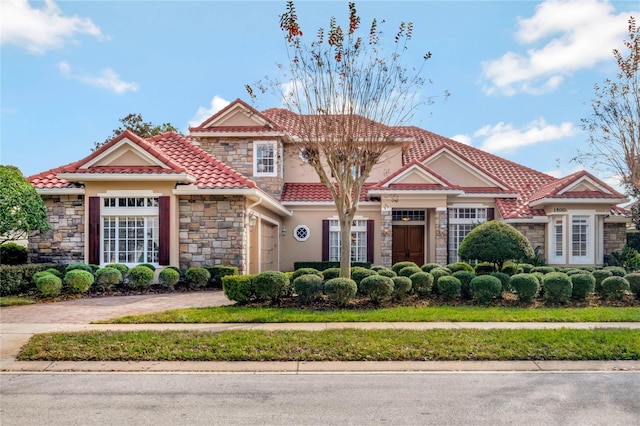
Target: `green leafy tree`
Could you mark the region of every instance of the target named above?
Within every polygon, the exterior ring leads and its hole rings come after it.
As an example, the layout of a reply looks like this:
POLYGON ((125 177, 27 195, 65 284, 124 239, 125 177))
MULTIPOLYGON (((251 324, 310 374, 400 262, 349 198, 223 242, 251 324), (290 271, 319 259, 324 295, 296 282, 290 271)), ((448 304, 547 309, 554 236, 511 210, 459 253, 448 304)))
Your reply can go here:
MULTIPOLYGON (((283 74, 281 78, 267 78, 266 82, 258 82, 257 87, 263 93, 272 89, 282 96, 283 106, 300 117, 296 131, 297 143, 301 153, 331 193, 337 212, 341 238, 340 277, 350 277, 351 227, 356 214, 363 185, 373 168, 400 137, 393 127, 408 123, 418 106, 430 100, 418 95, 425 81, 420 76, 423 67, 414 68, 404 65, 413 31, 412 22, 401 22, 389 51, 385 50, 382 41, 383 34, 376 20, 361 34, 360 19, 354 3, 348 3, 349 14, 347 25, 343 28, 334 17, 330 19, 328 30, 320 29, 308 41, 304 38, 293 0, 286 4, 286 12, 280 16, 280 25, 288 47, 289 63, 280 67, 283 74)), ((246 85, 249 95, 255 99, 253 87, 246 85)), ((425 60, 431 57, 431 53, 418 55, 425 60)))
POLYGON ((497 270, 502 270, 504 263, 510 260, 519 260, 526 258, 533 257, 534 253, 530 243, 522 234, 510 225, 505 223, 492 220, 483 223, 475 227, 468 233, 461 243, 457 254, 463 259, 476 259, 482 262, 490 262, 497 266, 497 270))
POLYGON ((129 130, 142 138, 147 138, 171 131, 178 132, 178 129, 170 123, 164 123, 160 125, 157 125, 150 122, 145 122, 140 114, 134 114, 132 113, 120 119, 121 126, 113 130, 112 134, 102 142, 94 142, 94 146, 93 151, 97 150, 103 145, 107 143, 119 135, 126 130, 129 130))
POLYGON ((47 211, 42 199, 35 189, 24 177, 19 169, 14 166, 2 166, 0 168, 0 244, 9 241, 13 241, 25 238, 32 233, 43 232, 50 229, 47 219, 47 211))
MULTIPOLYGON (((628 39, 624 43, 627 55, 614 48, 613 53, 618 66, 618 72, 614 79, 607 79, 601 84, 595 84, 595 96, 591 102, 591 114, 581 120, 583 129, 589 133, 588 149, 579 152, 574 160, 615 173, 619 177, 627 195, 640 200, 640 81, 639 77, 640 61, 640 27, 636 26, 635 17, 630 17, 628 24, 628 39)), ((633 208, 635 226, 640 230, 640 215, 638 203, 633 208)))

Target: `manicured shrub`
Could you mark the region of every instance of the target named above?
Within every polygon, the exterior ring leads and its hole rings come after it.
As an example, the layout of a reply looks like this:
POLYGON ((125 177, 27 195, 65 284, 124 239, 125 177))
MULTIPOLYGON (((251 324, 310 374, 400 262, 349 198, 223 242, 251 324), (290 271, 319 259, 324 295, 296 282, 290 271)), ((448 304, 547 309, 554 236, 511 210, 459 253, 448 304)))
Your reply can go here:
POLYGON ((323 278, 319 275, 315 273, 310 273, 301 275, 293 279, 293 288, 296 294, 305 302, 310 302, 320 297, 323 291, 323 278))
POLYGON ((472 279, 476 276, 475 273, 466 271, 457 271, 452 274, 452 276, 460 280, 461 284, 461 296, 466 299, 471 299, 471 294, 470 287, 469 285, 472 279))
POLYGON ((114 286, 118 285, 122 280, 122 275, 118 269, 112 268, 103 268, 96 271, 94 289, 100 292, 107 292, 112 290, 114 286))
POLYGON ((428 297, 431 293, 433 288, 434 278, 432 274, 427 272, 420 271, 413 274, 409 277, 411 281, 413 290, 420 298, 424 298, 428 297))
POLYGON ((470 287, 473 299, 475 301, 482 304, 489 305, 493 299, 499 297, 502 291, 502 283, 497 277, 490 275, 480 275, 473 278, 470 283, 470 287))
POLYGON ((595 278, 596 279, 595 290, 598 295, 602 295, 602 287, 601 285, 603 280, 614 275, 613 274, 612 272, 608 270, 601 269, 599 270, 595 270, 591 273, 595 278))
POLYGON ((588 273, 588 272, 581 269, 573 268, 568 268, 564 271, 560 271, 563 272, 570 276, 572 275, 579 274, 584 274, 588 273))
POLYGON ((292 273, 291 280, 293 281, 300 276, 308 274, 311 274, 319 276, 321 278, 323 278, 323 273, 314 268, 301 268, 297 270, 296 270, 292 273))
POLYGON ((396 276, 391 278, 394 284, 393 295, 394 299, 399 300, 403 300, 410 291, 412 287, 412 283, 411 279, 407 277, 402 277, 396 276))
POLYGON ((50 273, 61 279, 62 279, 63 275, 58 269, 54 268, 49 268, 44 271, 50 273))
POLYGON ((516 260, 533 257, 535 254, 529 241, 525 236, 512 226, 504 222, 492 220, 480 224, 472 228, 459 245, 458 254, 462 259, 476 259, 482 262, 490 262, 496 265, 498 272, 502 267, 507 261, 516 260))
POLYGON ((396 277, 397 275, 395 272, 390 269, 381 269, 376 271, 379 275, 384 276, 391 278, 396 277))
POLYGON ((229 275, 238 275, 238 269, 236 266, 220 265, 213 266, 204 266, 210 274, 210 278, 209 283, 213 286, 218 287, 222 287, 222 277, 229 275))
POLYGON ((438 267, 442 267, 440 264, 436 263, 428 263, 423 265, 419 268, 424 272, 429 272, 433 269, 438 267))
POLYGON ((534 275, 530 274, 520 273, 512 276, 510 281, 510 285, 515 291, 520 301, 527 303, 533 300, 539 292, 540 284, 538 280, 534 275))
POLYGON ((244 304, 255 298, 255 289, 253 283, 253 279, 255 279, 256 275, 228 275, 222 277, 223 292, 227 298, 240 304, 244 304))
POLYGON ((373 270, 377 272, 381 270, 390 270, 390 269, 383 265, 374 265, 369 268, 369 269, 373 270))
POLYGON ((546 275, 546 274, 554 272, 556 272, 556 270, 554 267, 546 266, 537 266, 533 268, 532 268, 531 272, 539 272, 546 275))
POLYGON ((32 278, 35 273, 55 267, 56 265, 52 263, 44 263, 40 264, 8 265, 0 265, 0 296, 18 295, 38 290, 32 278))
POLYGON ((572 298, 582 300, 586 298, 594 293, 596 280, 593 275, 585 271, 581 271, 581 273, 577 273, 569 276, 571 280, 572 284, 572 298))
POLYGON ((329 268, 322 271, 324 280, 325 282, 331 279, 340 277, 340 268, 329 268))
POLYGON ((200 289, 206 287, 210 280, 211 276, 209 272, 206 268, 202 267, 189 267, 185 273, 185 279, 190 289, 200 289))
POLYGON ((534 265, 527 263, 522 263, 518 265, 521 269, 522 267, 523 273, 531 273, 533 268, 535 267, 534 265))
POLYGON ((76 270, 83 270, 92 274, 95 273, 93 269, 90 265, 82 263, 76 263, 72 264, 69 264, 65 269, 65 276, 68 271, 76 270))
POLYGON ((493 273, 491 272, 496 272, 496 268, 494 264, 489 262, 480 262, 475 266, 474 270, 476 275, 487 275, 493 273))
POLYGON ((27 247, 22 246, 12 242, 8 242, 0 245, 0 263, 4 265, 17 265, 26 264, 28 259, 28 251, 27 247))
POLYGON ((359 285, 359 289, 362 294, 371 299, 372 303, 378 304, 392 294, 394 288, 394 284, 391 278, 376 274, 363 278, 359 285))
POLYGON ((170 267, 167 267, 160 271, 158 278, 158 283, 164 288, 168 290, 173 290, 176 284, 180 278, 180 274, 181 273, 170 267))
POLYGON ((154 273, 156 269, 155 265, 148 263, 143 263, 136 266, 142 266, 146 267, 150 269, 151 269, 154 273))
POLYGON ((613 276, 624 277, 627 273, 626 269, 624 267, 620 266, 606 266, 606 267, 602 269, 607 270, 611 272, 613 276))
POLYGON ((65 274, 64 279, 64 287, 66 292, 70 294, 79 294, 86 293, 94 282, 94 278, 93 274, 85 270, 79 268, 70 270, 65 274))
POLYGON ((418 272, 422 272, 422 271, 419 267, 410 265, 401 269, 397 272, 398 276, 404 276, 409 277, 414 274, 418 272))
POLYGON ((408 261, 402 261, 404 262, 399 262, 393 265, 392 265, 391 269, 395 272, 400 276, 400 271, 404 268, 410 266, 415 267, 419 267, 416 263, 408 261))
POLYGON ((123 278, 123 282, 126 277, 129 270, 129 268, 127 265, 119 263, 111 263, 113 264, 109 264, 105 265, 105 268, 113 268, 119 270, 123 278))
POLYGON ((127 277, 127 284, 130 288, 140 290, 144 290, 150 287, 154 280, 154 272, 150 268, 143 266, 139 265, 135 266, 128 270, 127 277))
POLYGON ((289 279, 284 272, 277 271, 266 271, 257 275, 254 281, 256 295, 259 300, 269 300, 273 302, 277 302, 283 297, 290 293, 291 289, 290 290, 291 285, 289 279))
POLYGON ((375 271, 368 269, 360 267, 353 267, 355 268, 351 268, 351 278, 355 281, 358 286, 362 280, 367 277, 374 275, 379 275, 375 271))
POLYGON ((507 274, 502 272, 494 272, 489 275, 491 275, 496 277, 501 281, 502 285, 502 290, 503 292, 507 292, 511 291, 510 285, 510 281, 511 277, 507 274))
POLYGON ((628 281, 623 277, 614 275, 610 277, 606 278, 602 281, 602 297, 612 300, 622 300, 626 294, 630 294, 630 285, 628 281))
POLYGON ((429 272, 433 277, 434 279, 432 291, 436 293, 437 293, 438 289, 437 284, 438 280, 442 277, 451 275, 450 271, 446 268, 438 267, 439 268, 434 268, 429 272))
POLYGON ((628 274, 625 277, 629 283, 630 285, 630 290, 636 297, 636 298, 640 299, 640 273, 636 272, 628 274))
POLYGON ((346 306, 350 300, 354 297, 357 291, 357 284, 351 279, 342 277, 338 277, 329 280, 325 282, 324 289, 325 293, 332 302, 340 306, 346 306))
POLYGON ((446 301, 451 301, 457 299, 461 294, 461 281, 457 278, 448 274, 447 276, 442 276, 437 280, 438 294, 446 301))
POLYGON ((452 273, 459 271, 475 272, 474 271, 474 267, 468 263, 464 262, 457 262, 446 265, 446 268, 452 273))
POLYGON ((501 272, 506 274, 510 276, 512 276, 519 273, 524 273, 524 269, 518 265, 516 264, 508 264, 504 265, 501 271, 501 272))
POLYGON ((544 295, 545 299, 553 303, 566 303, 572 295, 572 283, 570 278, 567 274, 559 272, 551 272, 544 275, 543 280, 544 295))
POLYGON ((59 295, 61 291, 62 287, 62 280, 58 277, 45 271, 42 275, 34 279, 37 288, 40 294, 45 297, 55 297, 59 295))

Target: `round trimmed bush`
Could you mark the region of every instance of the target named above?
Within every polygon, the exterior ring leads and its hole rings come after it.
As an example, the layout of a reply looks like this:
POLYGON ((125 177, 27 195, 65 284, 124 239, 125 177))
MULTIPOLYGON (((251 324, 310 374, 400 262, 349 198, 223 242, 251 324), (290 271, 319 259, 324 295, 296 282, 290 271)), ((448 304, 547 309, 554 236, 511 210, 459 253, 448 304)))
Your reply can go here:
POLYGON ((62 280, 58 277, 50 273, 45 272, 44 274, 39 276, 36 278, 34 273, 34 281, 39 292, 42 296, 47 297, 54 297, 59 295, 61 291, 62 287, 62 280))
POLYGON ((369 269, 373 270, 377 272, 381 270, 390 270, 390 269, 383 265, 372 265, 369 269))
POLYGON ((253 283, 254 275, 226 275, 221 278, 223 290, 226 297, 233 301, 235 301, 239 304, 244 304, 255 298, 255 289, 253 283))
POLYGON ((605 279, 614 275, 613 274, 610 270, 598 269, 600 270, 595 270, 591 273, 595 278, 596 279, 595 290, 598 295, 602 295, 602 287, 601 285, 604 279, 605 279))
POLYGON ((461 294, 461 281, 457 278, 451 275, 447 275, 439 278, 437 282, 438 293, 443 299, 447 301, 451 301, 457 299, 461 294))
POLYGON ((626 294, 630 293, 630 285, 628 281, 623 277, 614 275, 610 277, 606 278, 602 281, 602 296, 608 299, 613 300, 622 300, 625 295, 626 294))
POLYGON ((324 289, 325 293, 331 301, 340 306, 346 306, 351 299, 356 295, 357 289, 356 283, 352 279, 341 277, 336 277, 325 282, 324 289))
POLYGON ((540 284, 538 280, 534 275, 530 274, 520 273, 512 276, 510 281, 510 285, 515 291, 520 301, 527 303, 533 300, 539 292, 540 284))
POLYGON ((406 296, 411 290, 412 286, 412 280, 408 277, 402 277, 396 276, 391 278, 394 285, 393 294, 392 292, 393 297, 397 300, 403 300, 406 296))
POLYGON ((154 273, 156 269, 155 265, 148 263, 143 263, 136 266, 142 266, 146 267, 150 269, 151 269, 154 273))
POLYGON ((490 275, 480 275, 473 278, 470 283, 470 287, 473 300, 482 304, 489 305, 493 299, 499 297, 502 292, 502 284, 498 277, 490 275))
POLYGON ((191 266, 184 274, 184 278, 191 289, 205 288, 209 282, 211 278, 211 272, 201 266, 191 266))
POLYGON ((147 267, 138 265, 139 266, 135 266, 128 270, 127 275, 127 286, 133 289, 144 290, 150 287, 154 280, 154 272, 147 267))
POLYGON ((429 272, 433 269, 438 267, 442 267, 440 264, 436 263, 428 263, 423 265, 419 268, 424 272, 429 272))
POLYGON ((391 278, 396 277, 397 275, 395 272, 389 269, 380 269, 376 271, 379 275, 391 278))
POLYGON ((519 273, 524 273, 524 269, 518 265, 514 264, 506 264, 508 265, 504 265, 501 272, 506 274, 510 276, 512 276, 519 273))
POLYGON ((402 261, 404 262, 399 262, 393 265, 392 265, 391 269, 395 272, 400 276, 400 272, 403 268, 411 266, 414 267, 419 267, 416 263, 408 261, 402 261))
POLYGON ((113 264, 109 264, 105 265, 105 268, 113 268, 119 270, 123 278, 123 280, 125 279, 129 270, 129 268, 127 265, 119 263, 111 263, 113 264))
POLYGON ((7 265, 19 265, 27 263, 28 257, 28 248, 13 242, 8 242, 0 245, 0 259, 2 264, 7 265))
POLYGON ((469 264, 465 262, 457 262, 446 265, 446 268, 452 273, 460 271, 474 272, 474 267, 469 264))
POLYGON ((507 274, 502 272, 494 272, 489 275, 491 275, 496 277, 501 281, 502 285, 502 291, 504 292, 508 292, 511 290, 510 285, 510 281, 511 277, 507 274))
POLYGON ((62 279, 63 275, 62 274, 58 269, 54 268, 49 268, 44 271, 50 273, 61 279, 62 279))
POLYGON ((487 275, 493 273, 491 272, 496 272, 496 268, 494 264, 490 262, 480 262, 475 266, 474 270, 476 275, 487 275))
POLYGON ((313 273, 309 273, 298 276, 293 281, 293 288, 296 294, 305 302, 309 302, 318 298, 322 295, 323 289, 323 277, 313 273))
POLYGON ((432 274, 427 272, 420 271, 413 274, 409 277, 411 281, 413 291, 421 298, 426 298, 431 294, 434 282, 434 278, 432 274))
POLYGON ((460 280, 461 284, 461 296, 466 299, 471 299, 471 294, 470 287, 469 285, 472 279, 476 276, 475 273, 466 271, 457 271, 452 274, 452 276, 460 280))
POLYGON ((375 271, 362 267, 355 267, 351 268, 351 279, 353 279, 359 287, 360 282, 365 278, 373 275, 377 275, 379 274, 375 271))
POLYGON ((325 282, 331 279, 340 277, 340 268, 329 268, 322 271, 323 277, 323 278, 325 282))
POLYGON ((571 280, 572 284, 572 298, 582 300, 586 298, 594 293, 595 289, 596 280, 593 275, 585 271, 580 272, 569 276, 571 280))
POLYGON ((629 283, 630 285, 630 290, 636 297, 640 299, 640 273, 636 272, 628 274, 625 277, 629 283))
POLYGON ((392 294, 394 288, 394 284, 391 278, 376 274, 374 275, 363 278, 359 285, 359 288, 362 294, 370 298, 373 303, 378 304, 392 294))
POLYGON ((175 285, 180 279, 180 272, 170 267, 168 267, 159 272, 158 280, 159 284, 164 288, 169 290, 173 290, 175 285))
POLYGON ((533 269, 535 266, 531 264, 525 263, 523 263, 518 265, 521 269, 522 267, 523 273, 531 273, 533 269))
POLYGON ((447 269, 442 267, 437 267, 439 268, 433 268, 429 273, 433 276, 434 280, 434 285, 437 285, 439 278, 446 276, 450 276, 451 274, 450 270, 447 269))
POLYGON ((35 285, 36 280, 41 277, 51 273, 47 271, 40 271, 35 273, 34 273, 31 278, 32 281, 35 285))
POLYGON ((76 263, 72 264, 69 264, 65 269, 65 276, 69 271, 76 270, 83 270, 92 274, 94 273, 93 269, 90 265, 83 263, 76 263))
POLYGON ((321 278, 323 278, 323 273, 318 270, 314 268, 299 268, 293 272, 290 278, 292 282, 297 278, 303 275, 311 274, 319 276, 321 278))
POLYGON ((266 271, 257 275, 254 281, 256 295, 258 299, 265 300, 269 300, 273 302, 277 302, 283 297, 290 293, 291 284, 289 279, 285 273, 278 271, 266 271))
POLYGON ((624 267, 618 266, 608 266, 602 269, 607 270, 611 272, 613 276, 624 277, 627 273, 626 269, 624 267))
POLYGON ((566 303, 572 295, 572 284, 571 279, 567 274, 559 272, 551 272, 544 275, 543 280, 544 295, 545 299, 553 303, 566 303))
POLYGON ((65 291, 70 294, 79 294, 86 293, 94 282, 94 278, 93 274, 85 270, 81 269, 72 269, 67 272, 64 277, 64 283, 65 291))
POLYGON ((554 267, 546 266, 537 266, 533 268, 532 268, 531 272, 539 272, 546 275, 546 274, 554 272, 556 272, 556 270, 554 267))
POLYGON ((397 272, 398 276, 402 276, 409 277, 414 274, 418 272, 422 272, 422 271, 419 267, 410 265, 405 267, 401 269, 397 272))
POLYGON ((106 292, 112 290, 114 286, 118 285, 122 280, 122 275, 118 269, 112 268, 103 268, 96 271, 95 280, 95 284, 94 286, 96 290, 102 292, 106 292))

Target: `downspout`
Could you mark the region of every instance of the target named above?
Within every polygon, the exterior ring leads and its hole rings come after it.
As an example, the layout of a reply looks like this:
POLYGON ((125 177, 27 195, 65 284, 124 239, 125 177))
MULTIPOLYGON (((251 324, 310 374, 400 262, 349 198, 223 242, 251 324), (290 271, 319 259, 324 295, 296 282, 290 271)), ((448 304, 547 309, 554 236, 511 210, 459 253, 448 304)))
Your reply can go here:
MULTIPOLYGON (((245 219, 246 238, 245 243, 246 262, 244 270, 245 274, 249 273, 248 268, 250 261, 250 242, 249 238, 250 230, 250 220, 249 211, 262 203, 263 199, 261 196, 257 201, 250 205, 246 208, 245 219)), ((260 242, 258 239, 258 245, 260 242)), ((259 246, 258 249, 259 251, 259 246)))

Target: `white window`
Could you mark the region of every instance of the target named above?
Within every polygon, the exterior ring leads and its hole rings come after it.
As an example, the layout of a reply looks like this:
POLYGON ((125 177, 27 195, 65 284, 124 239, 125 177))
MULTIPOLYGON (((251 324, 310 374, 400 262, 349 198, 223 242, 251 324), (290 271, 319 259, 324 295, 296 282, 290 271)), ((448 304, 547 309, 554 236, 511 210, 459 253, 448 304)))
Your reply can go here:
POLYGON ((277 176, 277 147, 275 141, 256 141, 253 145, 254 176, 277 176))
POLYGON ((589 255, 589 228, 590 216, 582 215, 577 215, 572 217, 571 240, 571 255, 573 259, 587 258, 589 255))
POLYGON ((549 264, 564 264, 567 262, 566 243, 567 239, 566 234, 566 216, 552 216, 550 222, 551 226, 549 232, 549 264))
POLYGON ((102 199, 101 216, 101 264, 116 263, 122 263, 130 266, 141 263, 159 264, 159 210, 157 197, 106 197, 102 199))
POLYGON ((303 242, 307 240, 309 240, 308 239, 310 235, 310 229, 305 225, 300 225, 296 226, 293 232, 294 236, 297 241, 303 242))
MULTIPOLYGON (((351 229, 351 262, 367 262, 367 220, 354 220, 351 229)), ((329 261, 340 261, 341 249, 340 232, 340 228, 338 220, 329 220, 329 261)))
POLYGON ((487 220, 487 208, 451 208, 449 211, 449 226, 448 245, 449 256, 448 263, 454 263, 461 260, 458 255, 458 250, 462 241, 475 225, 487 220))
POLYGON ((568 215, 552 217, 548 234, 549 238, 549 264, 591 264, 594 262, 595 244, 601 236, 597 237, 595 233, 596 229, 594 226, 594 214, 590 211, 572 211, 568 215))

